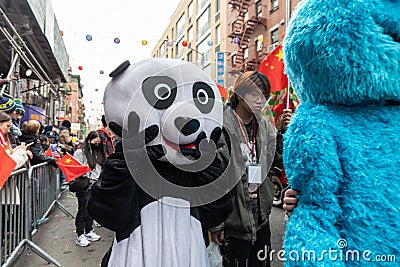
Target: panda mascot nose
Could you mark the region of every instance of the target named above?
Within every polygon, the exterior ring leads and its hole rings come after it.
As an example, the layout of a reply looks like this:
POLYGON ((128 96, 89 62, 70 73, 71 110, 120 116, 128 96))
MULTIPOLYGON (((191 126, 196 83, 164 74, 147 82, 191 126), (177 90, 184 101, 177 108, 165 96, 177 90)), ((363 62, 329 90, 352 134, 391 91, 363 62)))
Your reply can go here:
POLYGON ((174 121, 174 123, 177 128, 183 135, 188 136, 196 132, 200 127, 200 123, 198 120, 189 118, 187 117, 177 117, 174 121))

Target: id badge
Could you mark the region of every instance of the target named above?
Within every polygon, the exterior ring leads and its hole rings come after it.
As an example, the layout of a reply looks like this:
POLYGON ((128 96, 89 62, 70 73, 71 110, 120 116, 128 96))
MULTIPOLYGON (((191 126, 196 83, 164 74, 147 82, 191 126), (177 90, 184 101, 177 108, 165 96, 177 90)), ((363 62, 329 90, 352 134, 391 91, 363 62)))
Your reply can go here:
POLYGON ((261 169, 261 164, 251 164, 247 166, 248 178, 248 183, 251 184, 261 184, 262 180, 261 169))

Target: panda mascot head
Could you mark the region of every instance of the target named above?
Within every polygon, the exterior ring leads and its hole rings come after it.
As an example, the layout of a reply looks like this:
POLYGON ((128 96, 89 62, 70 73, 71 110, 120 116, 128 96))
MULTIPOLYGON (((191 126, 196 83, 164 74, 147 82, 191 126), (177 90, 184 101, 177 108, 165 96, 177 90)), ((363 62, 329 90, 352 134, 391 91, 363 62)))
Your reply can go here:
POLYGON ((128 130, 128 117, 133 112, 139 116, 139 131, 144 130, 150 126, 157 125, 159 130, 157 137, 147 144, 148 147, 161 145, 165 154, 161 159, 177 165, 184 165, 191 164, 198 159, 181 154, 182 149, 197 149, 196 145, 200 139, 210 139, 213 133, 220 132, 222 125, 222 111, 223 107, 218 89, 214 82, 194 64, 174 59, 158 59, 154 58, 144 60, 131 65, 127 61, 120 65, 114 72, 110 74, 113 78, 106 87, 104 97, 105 114, 108 121, 123 125, 124 130, 128 130))

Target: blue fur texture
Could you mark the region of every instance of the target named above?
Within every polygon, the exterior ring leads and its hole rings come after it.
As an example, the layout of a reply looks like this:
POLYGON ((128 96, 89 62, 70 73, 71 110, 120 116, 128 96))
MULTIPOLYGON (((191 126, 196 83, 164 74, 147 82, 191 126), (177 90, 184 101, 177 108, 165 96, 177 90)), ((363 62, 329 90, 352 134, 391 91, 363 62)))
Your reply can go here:
POLYGON ((303 0, 298 6, 290 23, 284 43, 284 56, 286 70, 302 104, 298 108, 284 137, 284 162, 290 185, 294 189, 300 191, 299 204, 288 221, 284 244, 286 261, 284 266, 399 266, 400 254, 400 104, 400 0, 394 0, 349 0, 303 0), (384 104, 390 100, 395 101, 395 105, 384 104), (391 260, 383 263, 382 259, 391 260))

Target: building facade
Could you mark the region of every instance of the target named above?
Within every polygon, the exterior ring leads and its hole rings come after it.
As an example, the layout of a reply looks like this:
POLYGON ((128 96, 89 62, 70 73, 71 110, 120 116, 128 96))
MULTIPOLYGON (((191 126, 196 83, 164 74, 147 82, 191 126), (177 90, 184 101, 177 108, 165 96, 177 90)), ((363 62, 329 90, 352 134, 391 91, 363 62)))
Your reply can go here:
POLYGON ((59 126, 63 120, 69 120, 71 123, 71 133, 81 139, 83 138, 86 132, 85 115, 85 107, 82 101, 83 97, 82 88, 80 81, 80 76, 69 73, 68 83, 63 84, 60 88, 59 93, 59 109, 57 115, 57 119, 59 126))
POLYGON ((226 64, 233 69, 241 72, 249 70, 257 70, 260 63, 278 44, 282 42, 288 21, 291 15, 293 10, 300 0, 228 0, 227 23, 229 26, 227 34, 231 41, 226 49, 231 52, 226 64))
POLYGON ((25 0, 14 0, 12 1, 0 1, 0 77, 5 78, 13 76, 18 78, 19 82, 13 82, 0 88, 0 93, 7 97, 16 98, 21 98, 23 103, 27 110, 25 120, 36 119, 46 124, 55 124, 55 109, 58 92, 58 87, 61 82, 67 81, 67 72, 69 59, 55 15, 50 0, 37 0, 33 1, 25 0))
POLYGON ((215 72, 216 52, 225 52, 227 37, 222 33, 226 32, 226 11, 227 0, 182 0, 171 18, 170 23, 154 48, 152 52, 152 57, 171 58, 180 59, 195 63, 213 78, 215 78, 215 72))
POLYGON ((182 0, 172 17, 169 24, 153 50, 152 57, 176 58, 195 63, 210 75, 213 80, 226 87, 230 87, 238 73, 249 70, 257 70, 260 63, 283 39, 288 19, 299 0, 182 0))

